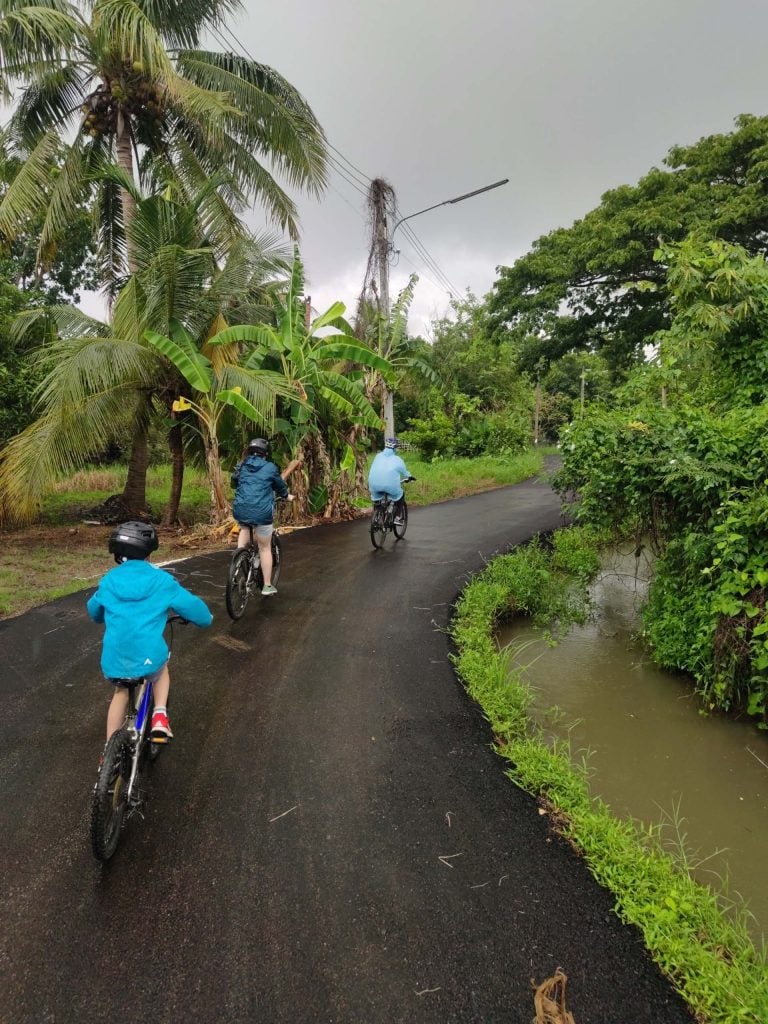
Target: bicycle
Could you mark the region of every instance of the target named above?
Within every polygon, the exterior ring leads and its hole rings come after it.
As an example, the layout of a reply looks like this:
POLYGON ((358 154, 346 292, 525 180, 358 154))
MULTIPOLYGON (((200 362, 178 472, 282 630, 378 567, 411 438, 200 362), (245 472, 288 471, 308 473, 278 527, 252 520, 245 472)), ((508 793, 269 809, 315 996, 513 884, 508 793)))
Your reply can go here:
MULTIPOLYGON (((388 496, 373 501, 370 529, 371 542, 376 550, 383 547, 387 532, 392 531, 397 541, 402 539, 406 533, 408 518, 407 504, 404 495, 401 500, 402 511, 401 522, 397 522, 395 514, 397 501, 388 496)), ((403 479, 403 484, 415 481, 416 478, 411 476, 403 479)))
MULTIPOLYGON (((167 738, 151 738, 149 730, 154 704, 152 681, 145 677, 118 680, 128 690, 128 709, 125 724, 110 737, 102 755, 93 791, 91 809, 91 841, 94 857, 103 862, 108 861, 116 851, 122 831, 130 818, 136 814, 143 818, 142 809, 146 801, 140 779, 147 763, 156 761, 167 738)), ((185 625, 187 621, 180 616, 171 616, 167 621, 171 626, 171 648, 173 639, 172 624, 177 621, 185 625)))
MULTIPOLYGON (((250 537, 249 544, 244 548, 238 548, 233 554, 228 571, 225 598, 227 610, 231 618, 236 621, 242 617, 250 595, 255 590, 261 590, 264 582, 258 551, 258 546, 254 539, 253 526, 249 525, 250 537)), ((282 543, 276 517, 271 538, 272 566, 271 584, 276 585, 279 579, 282 567, 282 543)))

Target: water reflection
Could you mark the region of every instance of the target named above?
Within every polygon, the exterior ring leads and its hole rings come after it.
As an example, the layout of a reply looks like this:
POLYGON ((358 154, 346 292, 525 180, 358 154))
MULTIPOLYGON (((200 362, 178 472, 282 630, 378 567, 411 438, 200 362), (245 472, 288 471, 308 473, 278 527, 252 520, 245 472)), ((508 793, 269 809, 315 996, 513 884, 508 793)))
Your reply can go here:
POLYGON ((648 823, 681 817, 687 845, 703 862, 695 873, 704 882, 728 876, 730 889, 741 894, 756 919, 755 936, 768 935, 768 888, 765 875, 768 845, 768 734, 759 731, 751 720, 703 714, 688 679, 655 669, 631 635, 639 628, 638 610, 644 598, 647 566, 631 552, 606 557, 604 570, 594 588, 595 618, 584 627, 574 627, 554 648, 548 648, 528 622, 517 622, 500 630, 499 643, 524 650, 513 654, 513 664, 528 666, 524 677, 536 694, 534 713, 558 736, 570 735, 573 752, 590 749, 591 787, 618 815, 629 815, 648 823), (563 712, 553 725, 545 712, 555 704, 563 712))

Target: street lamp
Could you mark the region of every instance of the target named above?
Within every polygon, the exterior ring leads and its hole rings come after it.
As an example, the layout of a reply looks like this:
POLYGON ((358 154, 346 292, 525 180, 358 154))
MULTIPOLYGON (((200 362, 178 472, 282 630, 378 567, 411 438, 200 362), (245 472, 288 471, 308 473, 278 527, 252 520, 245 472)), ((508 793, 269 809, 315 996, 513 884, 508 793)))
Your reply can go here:
MULTIPOLYGON (((388 255, 392 251, 395 231, 405 221, 442 206, 455 204, 472 197, 499 187, 509 182, 508 178, 495 182, 445 201, 433 205, 401 218, 395 223, 391 233, 386 237, 386 222, 384 218, 382 225, 379 268, 381 300, 387 322, 389 321, 389 300, 388 255)), ((394 436, 394 424, 393 393, 385 386, 383 405, 385 425, 385 436, 394 436)))
POLYGON ((454 198, 433 205, 399 219, 394 225, 390 241, 394 240, 394 235, 397 227, 405 221, 424 213, 445 205, 451 205, 480 194, 502 186, 509 182, 507 178, 466 193, 454 198))

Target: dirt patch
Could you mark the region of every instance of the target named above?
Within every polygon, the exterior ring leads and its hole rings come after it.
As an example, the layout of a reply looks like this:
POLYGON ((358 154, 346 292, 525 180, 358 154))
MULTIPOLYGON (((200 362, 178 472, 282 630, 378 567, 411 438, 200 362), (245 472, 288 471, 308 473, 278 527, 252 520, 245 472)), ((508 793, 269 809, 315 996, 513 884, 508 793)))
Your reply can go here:
MULTIPOLYGON (((42 525, 11 531, 0 532, 0 620, 7 619, 70 593, 93 586, 114 564, 106 546, 113 526, 81 523, 61 526, 42 525)), ((158 527, 159 549, 151 558, 155 564, 233 548, 235 544, 235 536, 228 527, 195 526, 190 528, 158 527)), ((306 528, 322 520, 307 520, 297 526, 282 526, 282 532, 306 528)), ((367 515, 369 510, 361 510, 361 516, 367 515)))
MULTIPOLYGON (((95 585, 99 578, 114 565, 107 549, 108 538, 113 527, 81 524, 77 526, 38 526, 0 534, 0 619, 11 617, 66 594, 95 585)), ((227 535, 160 528, 158 532, 161 545, 152 560, 157 563, 208 552, 226 549, 231 543, 227 535)))

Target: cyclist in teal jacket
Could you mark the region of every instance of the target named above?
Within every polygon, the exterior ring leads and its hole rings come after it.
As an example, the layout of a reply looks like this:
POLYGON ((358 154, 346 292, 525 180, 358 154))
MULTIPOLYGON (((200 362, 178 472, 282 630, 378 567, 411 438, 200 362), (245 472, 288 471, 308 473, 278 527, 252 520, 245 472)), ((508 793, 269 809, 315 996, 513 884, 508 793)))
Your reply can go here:
POLYGON ((396 502, 395 513, 395 522, 401 524, 403 519, 402 507, 403 491, 401 480, 410 478, 410 474, 403 460, 396 453, 399 443, 396 438, 389 437, 385 441, 385 449, 376 455, 369 470, 368 485, 373 502, 387 495, 396 502))
POLYGON ((173 612, 200 627, 208 627, 212 621, 212 615, 204 601, 187 590, 169 573, 146 561, 159 544, 155 528, 150 524, 132 521, 115 528, 109 539, 109 549, 118 565, 105 575, 87 604, 88 613, 95 622, 105 624, 101 661, 103 673, 116 687, 108 712, 107 725, 107 740, 124 722, 127 710, 128 694, 122 680, 149 677, 153 682, 155 705, 151 725, 152 735, 169 739, 173 737, 168 719, 167 704, 170 682, 167 664, 170 653, 163 634, 169 613, 173 612))
POLYGON ((273 564, 271 546, 271 541, 275 495, 290 500, 294 499, 276 465, 269 460, 269 444, 264 438, 256 438, 250 441, 243 458, 232 473, 231 482, 236 491, 233 506, 233 514, 239 525, 238 547, 245 547, 250 543, 251 527, 257 543, 263 579, 262 596, 273 596, 278 592, 271 581, 273 564))

